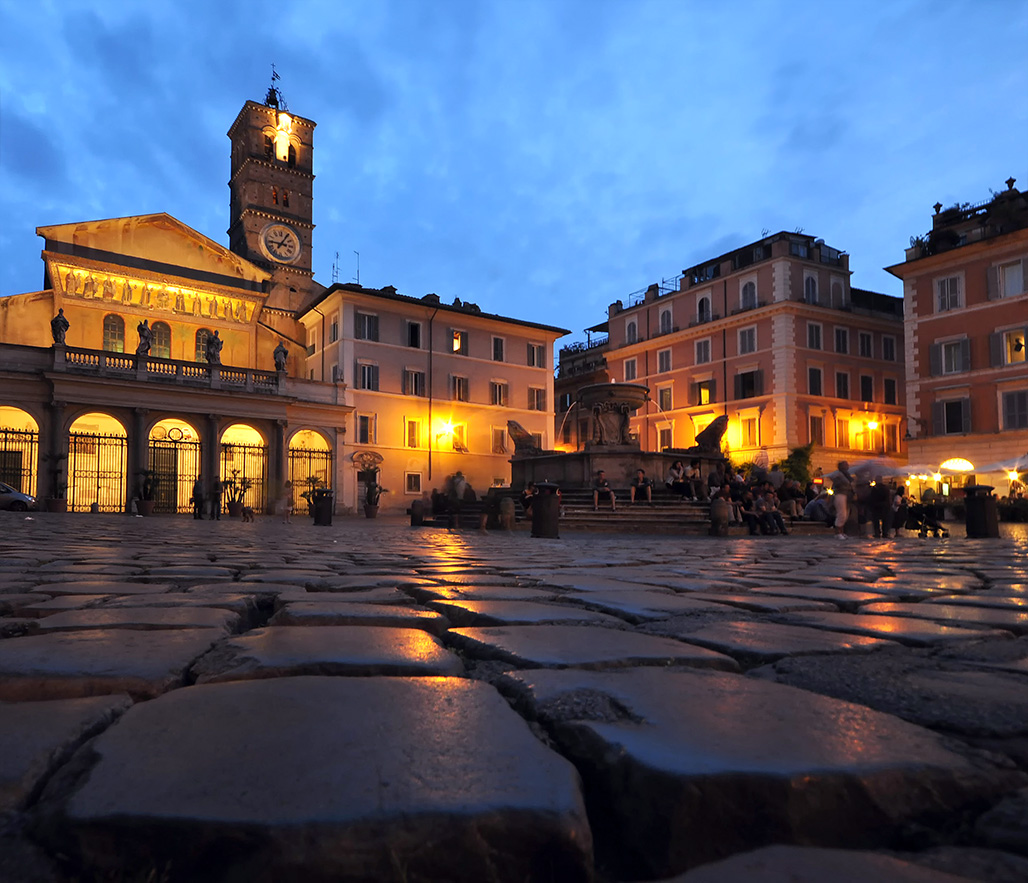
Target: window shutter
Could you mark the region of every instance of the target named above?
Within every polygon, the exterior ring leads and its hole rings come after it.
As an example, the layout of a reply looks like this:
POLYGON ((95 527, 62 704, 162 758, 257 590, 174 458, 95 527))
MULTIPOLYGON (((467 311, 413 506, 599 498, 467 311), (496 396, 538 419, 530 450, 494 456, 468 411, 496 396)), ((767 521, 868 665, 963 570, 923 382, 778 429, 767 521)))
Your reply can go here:
POLYGON ((942 373, 942 349, 941 344, 932 344, 930 348, 930 372, 931 376, 940 376, 942 373))
POLYGON ((741 375, 737 374, 734 378, 734 398, 737 400, 741 398, 742 380, 741 375))
POLYGON ((965 372, 971 370, 970 343, 969 339, 966 338, 960 341, 960 371, 965 372))
POLYGON ((754 387, 755 395, 763 395, 763 370, 758 370, 754 372, 754 387))
POLYGON ((970 398, 961 399, 962 417, 962 432, 967 433, 971 433, 971 402, 970 398))
POLYGON ((989 335, 990 365, 992 367, 1000 366, 1004 363, 1003 352, 1003 335, 997 332, 989 335))
POLYGON ((717 401, 717 397, 716 386, 717 380, 710 380, 710 400, 712 403, 717 401))
POLYGON ((379 320, 379 316, 370 316, 370 339, 377 342, 379 339, 379 329, 378 324, 379 320))
POLYGON ((372 375, 372 389, 377 391, 379 388, 379 367, 373 364, 371 373, 372 375))
POLYGON ((690 386, 689 401, 691 405, 699 405, 699 387, 698 383, 691 383, 690 386))
POLYGON ((943 402, 933 402, 932 408, 933 435, 938 436, 945 434, 945 406, 943 402))
POLYGON ((987 282, 987 291, 989 300, 1000 298, 999 276, 998 267, 991 267, 986 270, 987 282))

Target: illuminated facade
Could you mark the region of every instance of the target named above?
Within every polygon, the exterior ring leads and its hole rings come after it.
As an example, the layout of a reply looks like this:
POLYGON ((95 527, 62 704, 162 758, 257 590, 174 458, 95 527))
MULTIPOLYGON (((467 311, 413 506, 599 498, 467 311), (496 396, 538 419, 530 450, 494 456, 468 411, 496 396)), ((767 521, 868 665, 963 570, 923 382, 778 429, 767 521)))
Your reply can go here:
POLYGON ((1007 493, 1009 474, 1001 465, 1028 453, 1028 365, 1025 348, 1028 341, 1028 198, 1016 189, 1011 177, 1005 190, 978 204, 936 208, 930 233, 913 239, 902 263, 886 268, 904 282, 907 389, 910 461, 932 467, 957 457, 969 461, 978 481, 996 486, 999 493, 1007 493))
MULTIPOLYGON (((650 400, 631 420, 643 450, 686 449, 715 417, 726 413, 730 420, 723 447, 735 462, 779 460, 797 446, 814 443, 813 464, 829 472, 840 458, 857 459, 883 454, 906 461, 902 424, 905 416, 902 305, 899 299, 850 287, 848 256, 809 236, 781 232, 687 270, 672 286, 653 285, 627 304, 611 304, 605 329, 610 338, 595 349, 605 361, 610 381, 642 383, 650 388, 650 400)), ((568 426, 560 407, 574 407, 574 391, 563 384, 555 422, 568 426)), ((569 355, 581 360, 593 347, 569 355)))
POLYGON ((458 301, 444 305, 436 295, 415 298, 398 294, 393 288, 373 289, 344 283, 330 287, 299 313, 306 330, 308 380, 330 382, 351 414, 339 457, 349 469, 339 484, 346 498, 361 499, 358 472, 362 462, 380 467, 379 483, 391 492, 380 500, 383 510, 404 511, 413 499, 444 485, 446 477, 460 469, 479 495, 492 486, 510 484, 513 447, 506 421, 519 422, 545 448, 552 447, 553 391, 552 355, 554 342, 567 330, 482 312, 477 305, 458 301))

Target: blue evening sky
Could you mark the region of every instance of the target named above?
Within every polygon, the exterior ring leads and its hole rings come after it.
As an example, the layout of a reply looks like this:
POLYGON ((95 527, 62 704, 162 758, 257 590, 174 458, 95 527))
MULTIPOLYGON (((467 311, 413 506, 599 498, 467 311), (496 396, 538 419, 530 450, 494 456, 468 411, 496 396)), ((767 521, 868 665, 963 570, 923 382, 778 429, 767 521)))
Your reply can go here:
POLYGON ((0 0, 0 295, 37 290, 43 280, 36 226, 164 211, 227 246, 229 143, 225 133, 245 100, 263 100, 274 61, 289 109, 315 121, 315 278, 329 285, 337 251, 340 281, 354 281, 359 250, 361 283, 478 302, 483 310, 569 327, 574 333, 605 318, 608 303, 769 232, 801 229, 852 255, 853 285, 899 295, 901 285, 881 267, 901 261, 910 237, 930 228, 931 204, 984 201, 1012 174, 1028 190, 1028 4, 1022 0, 867 0, 863 2, 636 0, 102 0, 0 0))

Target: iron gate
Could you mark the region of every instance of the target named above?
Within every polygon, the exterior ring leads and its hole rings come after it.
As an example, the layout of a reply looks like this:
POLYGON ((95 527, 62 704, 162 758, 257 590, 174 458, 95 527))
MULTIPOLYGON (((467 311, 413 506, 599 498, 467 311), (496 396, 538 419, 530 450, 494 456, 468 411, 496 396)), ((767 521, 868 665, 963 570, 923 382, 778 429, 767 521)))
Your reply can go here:
POLYGON ((127 458, 127 439, 123 436, 96 434, 71 433, 69 437, 68 492, 68 511, 89 511, 94 502, 101 512, 124 512, 126 497, 125 483, 127 458))
MULTIPOLYGON (((221 481, 225 484, 234 480, 238 482, 247 479, 252 483, 242 497, 243 505, 251 507, 258 512, 264 511, 266 504, 267 461, 267 448, 262 445, 228 444, 221 445, 221 481)), ((222 503, 230 501, 227 487, 222 503)))
POLYGON ((154 495, 154 512, 167 514, 191 512, 193 486, 201 471, 201 443, 197 441, 162 439, 149 439, 149 470, 153 472, 156 483, 154 495))
POLYGON ((292 487, 292 498, 294 509, 300 504, 302 494, 315 486, 311 479, 318 479, 316 486, 330 489, 332 487, 333 461, 332 452, 327 450, 315 450, 304 448, 291 448, 288 453, 288 477, 292 487))
POLYGON ((22 493, 36 496, 36 480, 38 457, 38 431, 6 429, 0 428, 0 481, 22 493))

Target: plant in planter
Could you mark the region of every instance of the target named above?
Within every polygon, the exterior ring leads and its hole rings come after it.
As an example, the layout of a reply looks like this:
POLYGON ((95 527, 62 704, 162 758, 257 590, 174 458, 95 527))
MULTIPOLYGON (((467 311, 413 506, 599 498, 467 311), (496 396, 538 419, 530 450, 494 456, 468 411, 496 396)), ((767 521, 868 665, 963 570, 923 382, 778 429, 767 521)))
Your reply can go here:
POLYGON ((363 477, 365 484, 365 501, 364 510, 367 518, 373 518, 377 516, 381 494, 388 493, 388 490, 382 487, 378 482, 378 475, 380 470, 376 466, 370 469, 364 470, 363 477))
POLYGON ((62 478, 62 461, 68 458, 66 454, 61 453, 57 454, 44 454, 44 460, 51 464, 48 471, 50 476, 50 487, 51 495, 45 499, 45 510, 51 512, 67 512, 67 506, 66 492, 68 485, 67 481, 62 478))
POLYGON ((307 490, 300 494, 301 498, 306 501, 309 516, 314 518, 314 505, 313 501, 316 492, 321 489, 324 483, 320 478, 313 476, 309 476, 306 480, 307 486, 307 490))
POLYGON ((231 477, 223 481, 223 494, 230 517, 238 517, 242 513, 244 497, 253 484, 252 478, 240 477, 238 469, 232 469, 231 477))
POLYGON ((143 516, 151 516, 154 510, 156 489, 160 482, 160 477, 152 470, 143 470, 138 473, 138 486, 137 513, 143 516))

